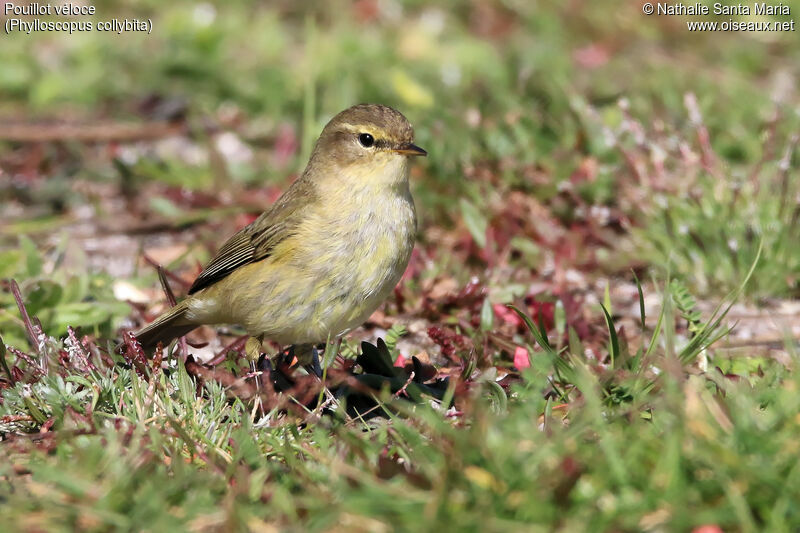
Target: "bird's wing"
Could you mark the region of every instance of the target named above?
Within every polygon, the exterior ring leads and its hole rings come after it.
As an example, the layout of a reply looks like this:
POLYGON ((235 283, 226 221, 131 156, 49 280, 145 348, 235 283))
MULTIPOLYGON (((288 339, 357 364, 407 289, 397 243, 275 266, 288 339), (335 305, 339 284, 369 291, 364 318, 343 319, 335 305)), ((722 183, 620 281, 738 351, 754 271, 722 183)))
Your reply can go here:
POLYGON ((198 276, 188 291, 190 295, 213 284, 227 276, 236 269, 247 264, 259 261, 268 257, 277 244, 292 235, 304 217, 304 208, 314 202, 315 191, 312 183, 302 178, 293 184, 273 206, 252 223, 233 235, 222 247, 198 276))

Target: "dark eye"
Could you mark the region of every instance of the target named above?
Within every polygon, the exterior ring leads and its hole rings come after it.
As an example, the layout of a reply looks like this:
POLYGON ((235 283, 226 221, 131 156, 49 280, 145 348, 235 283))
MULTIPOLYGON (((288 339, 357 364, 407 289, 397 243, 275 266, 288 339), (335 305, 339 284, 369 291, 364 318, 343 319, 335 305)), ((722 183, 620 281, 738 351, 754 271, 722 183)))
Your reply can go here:
POLYGON ((360 144, 367 148, 374 146, 375 140, 373 136, 367 133, 361 133, 358 138, 360 144))

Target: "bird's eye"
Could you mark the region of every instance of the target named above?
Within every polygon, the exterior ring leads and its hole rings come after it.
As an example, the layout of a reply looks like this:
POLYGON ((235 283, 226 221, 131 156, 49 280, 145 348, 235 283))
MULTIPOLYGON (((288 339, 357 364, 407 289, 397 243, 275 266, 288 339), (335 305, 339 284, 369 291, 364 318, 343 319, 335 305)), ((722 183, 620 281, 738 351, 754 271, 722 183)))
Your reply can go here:
POLYGON ((373 136, 367 133, 363 133, 358 136, 359 143, 364 147, 368 148, 374 146, 375 140, 373 136))

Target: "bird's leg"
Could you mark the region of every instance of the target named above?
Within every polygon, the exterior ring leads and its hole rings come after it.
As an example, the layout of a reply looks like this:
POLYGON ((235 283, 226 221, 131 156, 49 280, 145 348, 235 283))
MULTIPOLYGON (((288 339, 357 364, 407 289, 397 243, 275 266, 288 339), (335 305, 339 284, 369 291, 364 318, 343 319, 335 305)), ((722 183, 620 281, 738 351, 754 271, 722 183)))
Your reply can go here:
POLYGON ((254 377, 257 391, 260 390, 260 373, 258 372, 256 364, 261 356, 261 352, 263 340, 263 335, 256 337, 249 337, 245 345, 245 355, 249 362, 250 370, 254 377))
POLYGON ((247 340, 244 347, 244 352, 247 359, 252 369, 254 368, 254 363, 259 359, 261 355, 262 345, 263 340, 261 336, 256 337, 250 336, 247 340))

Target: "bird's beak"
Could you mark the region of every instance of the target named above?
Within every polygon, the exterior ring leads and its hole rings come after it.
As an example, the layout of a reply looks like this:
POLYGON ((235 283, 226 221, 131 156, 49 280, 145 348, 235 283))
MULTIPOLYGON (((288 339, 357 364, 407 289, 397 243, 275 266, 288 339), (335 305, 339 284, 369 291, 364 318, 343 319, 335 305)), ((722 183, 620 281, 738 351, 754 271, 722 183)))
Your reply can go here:
POLYGON ((423 149, 411 143, 409 143, 401 146, 392 150, 393 152, 404 155, 413 156, 427 156, 427 152, 423 149))

